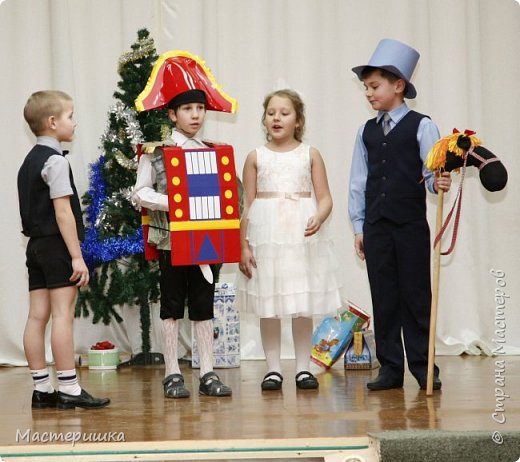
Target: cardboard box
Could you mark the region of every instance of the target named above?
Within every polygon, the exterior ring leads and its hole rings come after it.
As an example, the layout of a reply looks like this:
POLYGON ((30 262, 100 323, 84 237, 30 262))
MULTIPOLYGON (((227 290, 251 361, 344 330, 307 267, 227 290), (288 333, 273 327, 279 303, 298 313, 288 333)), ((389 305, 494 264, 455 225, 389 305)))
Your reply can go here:
POLYGON ((330 368, 343 354, 350 343, 355 332, 360 330, 369 323, 370 319, 369 315, 356 305, 349 301, 343 309, 339 310, 335 316, 326 316, 315 330, 312 339, 311 360, 318 365, 325 368, 330 368))
POLYGON ((379 367, 380 364, 376 356, 376 351, 375 340, 373 332, 367 330, 365 331, 355 332, 352 340, 344 356, 344 369, 373 369, 379 367))
MULTIPOLYGON (((233 284, 229 283, 217 283, 215 288, 214 307, 214 317, 213 321, 214 329, 214 368, 234 368, 240 366, 240 317, 239 310, 234 306, 235 296, 235 289, 233 284)), ((195 336, 192 327, 192 368, 200 368, 200 360, 195 336)))

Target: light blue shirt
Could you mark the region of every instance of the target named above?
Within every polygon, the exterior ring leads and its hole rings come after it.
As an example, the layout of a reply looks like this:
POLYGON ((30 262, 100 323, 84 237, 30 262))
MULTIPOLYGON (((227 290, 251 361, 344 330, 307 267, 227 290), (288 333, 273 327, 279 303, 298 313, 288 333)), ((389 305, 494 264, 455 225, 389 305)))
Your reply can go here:
MULTIPOLYGON (((365 193, 368 170, 368 152, 362 138, 363 133, 366 124, 363 124, 358 131, 355 142, 351 167, 348 203, 348 211, 354 230, 354 234, 362 234, 365 217, 365 193)), ((423 117, 420 122, 417 133, 417 139, 420 150, 420 156, 423 163, 423 174, 426 186, 430 192, 435 193, 434 186, 434 177, 433 173, 425 168, 424 163, 429 152, 434 144, 440 137, 439 131, 435 123, 429 117, 423 117)), ((397 108, 387 113, 391 116, 390 124, 391 130, 410 110, 405 102, 397 108)), ((385 112, 379 112, 377 116, 377 122, 379 123, 385 112)))

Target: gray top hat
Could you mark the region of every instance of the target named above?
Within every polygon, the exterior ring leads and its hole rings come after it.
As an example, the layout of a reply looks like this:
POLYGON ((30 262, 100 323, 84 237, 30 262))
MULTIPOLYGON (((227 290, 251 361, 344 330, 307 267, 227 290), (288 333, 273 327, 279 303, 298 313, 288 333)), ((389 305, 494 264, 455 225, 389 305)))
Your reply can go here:
POLYGON ((416 50, 403 43, 393 39, 381 39, 368 64, 354 67, 352 70, 362 81, 362 73, 365 67, 369 66, 384 69, 392 73, 405 80, 407 84, 406 90, 404 96, 411 99, 415 98, 417 94, 416 90, 410 80, 420 55, 416 50))

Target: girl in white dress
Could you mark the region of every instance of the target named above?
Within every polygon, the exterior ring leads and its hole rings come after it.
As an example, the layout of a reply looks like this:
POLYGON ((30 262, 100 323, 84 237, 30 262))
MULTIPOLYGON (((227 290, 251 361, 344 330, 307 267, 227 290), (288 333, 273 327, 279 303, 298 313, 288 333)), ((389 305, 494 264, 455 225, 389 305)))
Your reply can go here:
POLYGON ((262 390, 280 390, 282 383, 280 356, 281 348, 281 317, 292 316, 292 330, 296 361, 296 386, 301 389, 318 389, 319 381, 309 370, 313 326, 312 315, 331 313, 341 306, 341 301, 332 240, 326 232, 326 220, 332 209, 332 201, 323 160, 318 150, 302 142, 305 124, 304 104, 299 95, 291 90, 278 90, 265 97, 262 121, 267 133, 267 143, 248 154, 243 171, 243 181, 245 192, 245 205, 241 228, 241 260, 239 265, 240 273, 237 283, 237 303, 240 308, 260 316, 260 330, 268 371, 261 384, 262 390))

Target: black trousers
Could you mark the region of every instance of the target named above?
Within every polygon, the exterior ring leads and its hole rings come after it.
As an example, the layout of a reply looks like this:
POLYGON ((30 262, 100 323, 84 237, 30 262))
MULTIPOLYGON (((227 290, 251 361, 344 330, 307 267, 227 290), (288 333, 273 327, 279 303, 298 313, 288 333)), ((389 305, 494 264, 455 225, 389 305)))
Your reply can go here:
MULTIPOLYGON (((364 247, 374 313, 374 325, 377 357, 381 364, 381 373, 397 380, 402 379, 404 372, 404 350, 406 350, 408 368, 417 380, 425 383, 427 374, 429 331, 431 306, 430 235, 427 219, 399 224, 383 218, 372 224, 364 222, 364 247)), ((435 366, 435 374, 440 373, 435 366)))
POLYGON ((171 251, 161 250, 159 259, 160 273, 160 284, 161 296, 160 319, 166 319, 171 318, 176 319, 180 319, 184 317, 185 307, 187 303, 189 319, 193 321, 201 321, 213 319, 214 315, 214 296, 215 284, 209 282, 205 279, 199 266, 198 265, 188 266, 171 266, 171 251))

